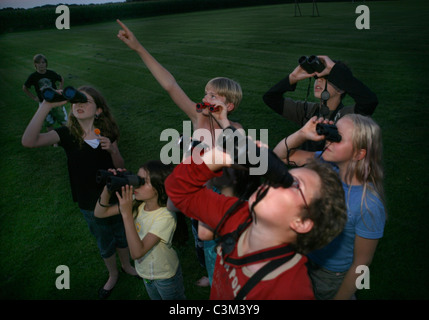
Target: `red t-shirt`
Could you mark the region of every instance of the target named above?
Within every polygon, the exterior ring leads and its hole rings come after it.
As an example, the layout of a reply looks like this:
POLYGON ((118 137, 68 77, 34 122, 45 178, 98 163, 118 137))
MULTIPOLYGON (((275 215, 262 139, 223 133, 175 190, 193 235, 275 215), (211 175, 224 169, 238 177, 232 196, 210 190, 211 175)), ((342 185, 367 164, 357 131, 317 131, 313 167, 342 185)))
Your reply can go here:
MULTIPOLYGON (((212 173, 204 163, 198 165, 192 162, 188 164, 179 164, 165 182, 167 194, 178 209, 186 215, 202 222, 215 229, 225 213, 238 199, 234 197, 227 197, 217 193, 205 187, 207 181, 216 176, 220 176, 222 172, 212 173)), ((315 299, 305 263, 307 258, 297 253, 293 258, 263 278, 248 294, 244 299, 253 300, 298 299, 315 299)), ((213 277, 210 299, 220 300, 233 299, 253 274, 246 266, 240 267, 226 263, 222 256, 220 247, 218 251, 213 277)), ((248 204, 246 200, 238 208, 236 212, 227 219, 219 231, 220 236, 238 229, 236 228, 248 219, 249 215, 248 204)), ((241 236, 229 257, 241 257, 241 236)))

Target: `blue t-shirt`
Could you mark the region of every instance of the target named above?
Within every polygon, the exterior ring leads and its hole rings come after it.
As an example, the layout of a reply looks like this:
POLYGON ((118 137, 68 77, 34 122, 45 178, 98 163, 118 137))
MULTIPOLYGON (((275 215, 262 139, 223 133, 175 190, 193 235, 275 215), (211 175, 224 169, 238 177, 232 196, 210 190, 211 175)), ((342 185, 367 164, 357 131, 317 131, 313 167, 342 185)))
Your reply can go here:
MULTIPOLYGON (((334 239, 331 243, 321 249, 311 252, 307 257, 324 268, 334 272, 344 272, 348 270, 352 264, 355 236, 357 235, 363 238, 370 239, 380 239, 383 235, 385 223, 385 209, 381 200, 367 189, 365 200, 362 202, 363 185, 348 185, 343 182, 348 217, 345 227, 341 234, 334 239)), ((321 153, 317 152, 316 157, 321 153)))

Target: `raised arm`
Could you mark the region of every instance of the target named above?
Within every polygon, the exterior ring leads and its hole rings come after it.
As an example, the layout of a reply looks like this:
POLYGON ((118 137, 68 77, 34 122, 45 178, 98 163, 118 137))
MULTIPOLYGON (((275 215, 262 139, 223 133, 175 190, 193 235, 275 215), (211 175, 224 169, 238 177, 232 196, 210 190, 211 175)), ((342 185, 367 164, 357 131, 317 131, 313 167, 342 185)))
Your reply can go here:
POLYGON ((149 232, 145 235, 143 239, 140 239, 139 235, 136 229, 134 222, 134 218, 132 214, 133 190, 132 186, 127 185, 124 187, 122 187, 121 192, 116 192, 119 202, 120 213, 121 213, 123 219, 126 235, 127 240, 130 252, 132 259, 136 260, 141 258, 148 252, 160 241, 159 237, 149 232))
MULTIPOLYGON (((218 223, 228 209, 236 202, 237 198, 231 197, 226 197, 215 192, 206 186, 207 181, 222 174, 222 168, 229 164, 222 164, 222 160, 225 154, 217 149, 218 153, 218 157, 216 161, 216 156, 212 151, 216 149, 212 149, 203 156, 203 161, 199 161, 189 158, 177 166, 166 180, 165 185, 168 196, 174 204, 177 209, 187 216, 198 220, 209 226, 211 229, 215 229, 218 223)), ((229 159, 224 163, 230 163, 229 159)))
POLYGON ((328 80, 337 87, 345 92, 355 101, 354 112, 358 114, 369 116, 373 114, 378 104, 378 99, 375 93, 370 90, 366 85, 356 78, 353 75, 350 69, 343 63, 339 62, 335 63, 327 56, 317 56, 324 61, 327 67, 321 74, 317 73, 318 76, 324 76, 329 74, 328 80))
POLYGON ((287 92, 295 91, 297 83, 300 81, 313 77, 316 73, 308 74, 299 64, 292 72, 269 89, 263 96, 263 100, 267 106, 268 106, 277 113, 283 116, 284 112, 285 99, 283 95, 287 92))
POLYGON ((51 109, 57 106, 63 105, 66 101, 51 103, 44 101, 39 107, 32 119, 28 125, 22 137, 22 145, 25 147, 32 148, 52 145, 59 142, 60 138, 55 130, 50 131, 46 133, 41 133, 42 126, 45 119, 51 109))
POLYGON ((301 166, 307 163, 308 159, 314 157, 314 152, 310 152, 298 149, 304 142, 308 140, 319 141, 324 139, 324 136, 321 136, 316 133, 316 125, 322 121, 322 119, 318 119, 314 116, 301 128, 299 130, 285 138, 280 141, 273 150, 276 155, 281 159, 288 164, 294 163, 299 166, 301 166))
POLYGON ((111 197, 111 192, 108 191, 107 186, 105 186, 96 204, 94 211, 94 216, 98 218, 104 218, 119 214, 120 212, 119 205, 115 204, 111 205, 109 202, 111 197))
POLYGON ((117 35, 119 39, 125 43, 128 47, 136 52, 141 58, 151 73, 162 87, 169 94, 171 98, 188 116, 195 125, 197 115, 195 107, 195 102, 192 101, 180 87, 171 73, 166 69, 142 46, 138 40, 125 24, 118 20, 117 21, 122 28, 117 35))

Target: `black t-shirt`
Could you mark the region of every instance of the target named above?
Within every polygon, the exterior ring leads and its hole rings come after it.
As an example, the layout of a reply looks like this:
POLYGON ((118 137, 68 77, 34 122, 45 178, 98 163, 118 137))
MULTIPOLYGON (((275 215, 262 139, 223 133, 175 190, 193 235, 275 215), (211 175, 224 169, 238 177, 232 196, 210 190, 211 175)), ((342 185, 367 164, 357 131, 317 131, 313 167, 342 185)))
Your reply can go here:
POLYGON ((29 76, 24 84, 27 88, 31 88, 31 86, 34 86, 37 95, 40 101, 44 101, 41 93, 41 89, 45 87, 52 87, 53 89, 57 89, 56 84, 56 82, 61 82, 62 77, 54 71, 50 70, 47 70, 44 74, 38 73, 40 72, 35 72, 33 73, 29 76))
POLYGON ((87 210, 94 210, 97 201, 102 191, 104 186, 96 183, 96 175, 98 170, 102 169, 106 170, 110 168, 114 168, 113 161, 110 154, 106 151, 101 149, 100 145, 94 149, 84 141, 80 147, 78 142, 71 134, 68 127, 60 127, 55 129, 60 138, 60 144, 65 150, 67 157, 67 162, 73 201, 78 203, 79 208, 87 210))

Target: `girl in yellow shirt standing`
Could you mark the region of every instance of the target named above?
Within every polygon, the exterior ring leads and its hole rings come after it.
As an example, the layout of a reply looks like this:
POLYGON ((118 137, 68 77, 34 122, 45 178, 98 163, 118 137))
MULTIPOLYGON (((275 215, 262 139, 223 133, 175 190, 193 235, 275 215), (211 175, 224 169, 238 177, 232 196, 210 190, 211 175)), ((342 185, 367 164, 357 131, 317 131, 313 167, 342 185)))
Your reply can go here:
MULTIPOLYGON (((160 161, 155 160, 146 162, 139 170, 137 175, 140 179, 139 185, 126 185, 121 187, 120 191, 116 191, 116 195, 119 200, 118 204, 109 205, 112 192, 106 185, 95 208, 95 216, 101 218, 118 214, 122 215, 131 256, 135 261, 135 267, 139 276, 143 278, 146 289, 151 299, 156 300, 168 300, 185 299, 183 279, 178 255, 172 246, 172 241, 176 226, 176 216, 174 212, 170 212, 166 207, 167 197, 164 186, 164 181, 172 170, 172 166, 164 164, 160 161)), ((117 172, 112 169, 113 174, 117 172)))

